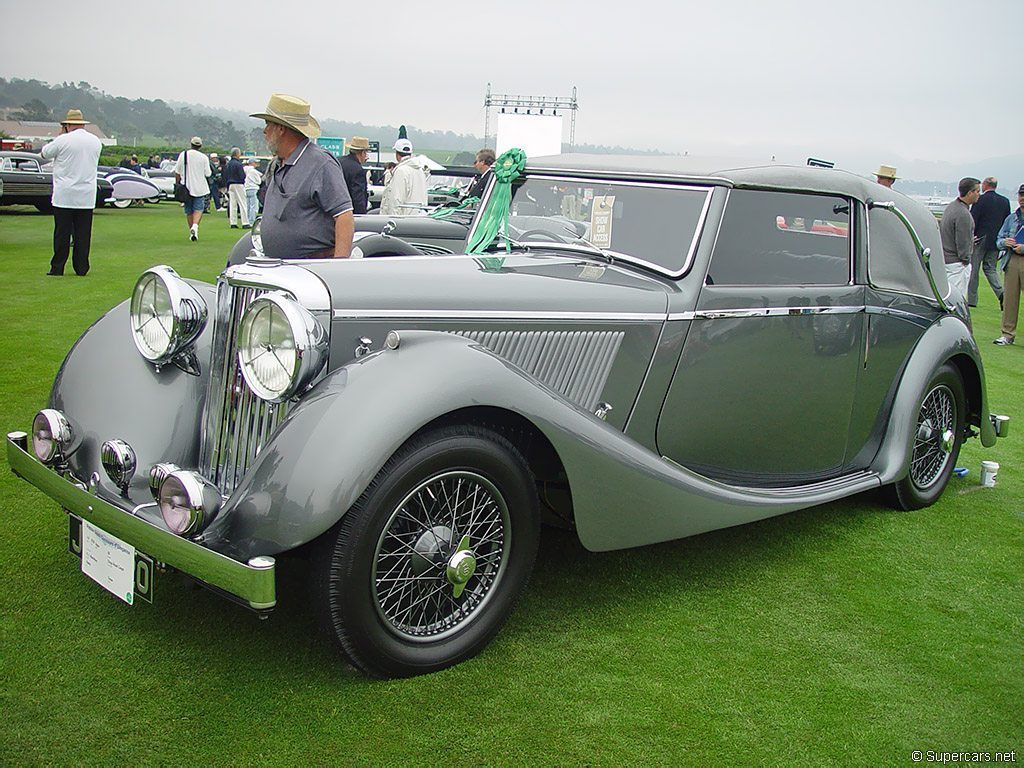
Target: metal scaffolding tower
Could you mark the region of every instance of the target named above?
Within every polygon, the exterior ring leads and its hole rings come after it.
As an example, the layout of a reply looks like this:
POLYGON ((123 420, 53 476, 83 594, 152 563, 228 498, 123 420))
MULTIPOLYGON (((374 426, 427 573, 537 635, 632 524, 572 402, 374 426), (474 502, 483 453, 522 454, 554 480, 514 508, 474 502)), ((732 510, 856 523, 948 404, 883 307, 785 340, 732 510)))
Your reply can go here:
POLYGON ((494 138, 490 133, 491 109, 496 109, 501 113, 533 114, 546 115, 544 114, 558 115, 560 110, 569 112, 570 116, 569 150, 573 150, 575 142, 575 133, 576 115, 578 110, 577 89, 574 85, 570 97, 527 96, 504 94, 492 94, 490 82, 488 84, 484 102, 485 110, 485 119, 484 146, 494 147, 494 138))

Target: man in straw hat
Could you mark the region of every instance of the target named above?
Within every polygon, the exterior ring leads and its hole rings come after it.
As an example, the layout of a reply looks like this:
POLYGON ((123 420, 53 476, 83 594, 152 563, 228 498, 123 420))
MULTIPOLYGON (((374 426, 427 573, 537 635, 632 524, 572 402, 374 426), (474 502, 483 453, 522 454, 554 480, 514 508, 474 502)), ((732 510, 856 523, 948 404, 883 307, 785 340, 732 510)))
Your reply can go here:
POLYGON ((896 176, 896 167, 885 165, 879 165, 879 169, 875 173, 877 183, 888 188, 892 187, 894 183, 899 177, 896 176))
POLYGON ((363 166, 367 161, 369 153, 369 142, 367 138, 356 136, 347 142, 348 154, 340 161, 349 193, 352 200, 354 214, 363 214, 367 213, 368 197, 368 187, 366 171, 363 166))
POLYGON ((99 139, 83 128, 88 124, 79 109, 70 109, 61 123, 60 135, 41 149, 42 157, 53 161, 53 181, 52 202, 54 218, 54 248, 48 276, 62 276, 73 243, 72 262, 75 273, 80 276, 88 274, 92 221, 97 192, 97 169, 101 146, 99 139))
POLYGON ((261 228, 262 243, 267 256, 288 259, 311 258, 347 258, 350 254, 354 229, 353 207, 342 168, 333 156, 313 141, 320 135, 320 125, 310 113, 310 104, 303 99, 283 94, 272 94, 265 111, 250 116, 265 120, 264 135, 269 149, 278 159, 278 165, 268 183, 261 228))

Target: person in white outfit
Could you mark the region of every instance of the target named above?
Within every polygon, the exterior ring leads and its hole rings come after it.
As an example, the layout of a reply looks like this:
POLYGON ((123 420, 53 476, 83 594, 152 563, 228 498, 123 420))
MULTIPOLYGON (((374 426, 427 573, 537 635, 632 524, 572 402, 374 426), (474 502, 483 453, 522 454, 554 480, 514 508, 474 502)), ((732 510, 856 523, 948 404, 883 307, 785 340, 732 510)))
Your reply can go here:
POLYGON ((382 198, 381 215, 406 215, 422 213, 418 207, 425 207, 427 203, 426 171, 419 162, 412 158, 413 145, 409 139, 398 139, 394 145, 397 164, 393 171, 382 198))
POLYGON ((62 276, 73 243, 72 265, 77 275, 84 276, 88 273, 92 220, 97 194, 97 169, 101 146, 99 139, 83 128, 89 123, 84 120, 80 110, 70 109, 61 124, 61 134, 41 150, 42 157, 53 161, 52 201, 54 220, 54 250, 48 275, 62 276))
POLYGON ((196 136, 191 139, 191 148, 180 153, 175 168, 176 181, 186 186, 190 197, 183 205, 189 227, 189 239, 197 242, 199 225, 210 189, 209 180, 212 174, 209 159, 201 150, 202 142, 200 137, 196 136))
POLYGON ((246 204, 248 216, 248 221, 251 226, 254 222, 259 210, 258 201, 258 191, 262 182, 262 175, 257 168, 257 160, 253 158, 248 160, 244 168, 245 174, 245 178, 244 189, 246 197, 246 204))

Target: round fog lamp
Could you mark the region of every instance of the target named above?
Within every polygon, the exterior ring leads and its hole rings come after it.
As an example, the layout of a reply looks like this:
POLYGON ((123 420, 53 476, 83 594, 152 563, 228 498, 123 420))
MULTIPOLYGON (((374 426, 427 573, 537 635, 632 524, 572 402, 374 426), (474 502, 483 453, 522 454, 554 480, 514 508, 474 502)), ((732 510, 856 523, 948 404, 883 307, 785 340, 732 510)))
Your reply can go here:
POLYGON ((49 465, 57 462, 65 458, 69 455, 73 438, 73 432, 69 421, 60 411, 53 409, 43 409, 37 413, 33 421, 32 432, 33 451, 37 459, 44 464, 49 465))
POLYGON ((215 486, 203 477, 194 472, 179 470, 167 474, 160 486, 158 504, 164 521, 170 531, 180 536, 190 536, 201 532, 214 517, 219 509, 221 497, 215 486))
POLYGON ((150 491, 154 501, 159 501, 160 488, 165 478, 171 473, 180 469, 179 466, 173 463, 157 463, 151 469, 149 475, 149 483, 150 491))
POLYGON ((136 454, 129 444, 121 440, 114 439, 104 442, 101 447, 101 462, 110 480, 121 489, 126 489, 135 471, 137 463, 136 454))

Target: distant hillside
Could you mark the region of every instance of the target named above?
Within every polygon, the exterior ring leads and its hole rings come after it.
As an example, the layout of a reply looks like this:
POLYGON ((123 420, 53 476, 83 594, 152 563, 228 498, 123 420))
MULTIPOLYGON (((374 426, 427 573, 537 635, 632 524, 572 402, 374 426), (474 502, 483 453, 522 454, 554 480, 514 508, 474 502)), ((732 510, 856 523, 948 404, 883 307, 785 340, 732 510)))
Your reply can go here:
MULTIPOLYGON (((265 148, 260 126, 244 112, 202 105, 143 99, 129 99, 109 94, 86 82, 50 84, 38 80, 0 79, 0 113, 14 119, 39 120, 58 120, 70 108, 79 108, 109 136, 117 138, 121 145, 143 144, 155 138, 174 146, 184 145, 192 135, 201 135, 209 146, 220 147, 238 146, 244 149, 261 151, 265 148)), ((483 146, 483 139, 476 135, 424 129, 408 124, 408 134, 418 148, 472 152, 483 146)), ((398 125, 372 125, 338 120, 319 115, 324 135, 348 137, 359 134, 381 142, 382 147, 388 147, 398 137, 398 125)), ((575 151, 590 153, 642 154, 665 154, 616 146, 576 145, 575 151)))

